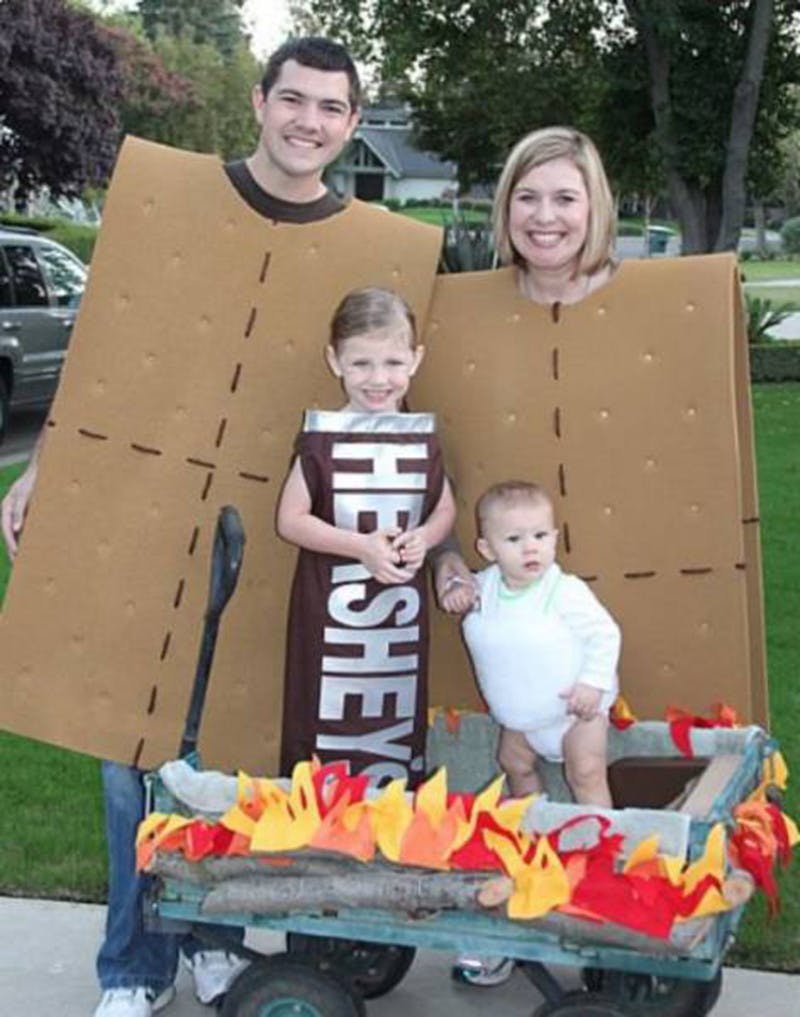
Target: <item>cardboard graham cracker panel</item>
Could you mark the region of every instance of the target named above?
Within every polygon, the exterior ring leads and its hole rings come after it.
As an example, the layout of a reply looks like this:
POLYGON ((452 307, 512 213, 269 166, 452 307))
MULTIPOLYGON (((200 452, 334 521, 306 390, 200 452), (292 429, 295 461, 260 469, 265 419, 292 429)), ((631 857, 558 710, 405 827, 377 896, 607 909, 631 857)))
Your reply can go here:
POLYGON ((0 627, 6 679, 0 719, 2 727, 86 752, 150 766, 176 754, 194 676, 208 585, 210 546, 219 507, 237 505, 248 537, 240 588, 225 614, 200 736, 207 765, 275 771, 282 688, 285 614, 295 555, 274 534, 275 505, 305 407, 341 405, 341 391, 323 363, 330 315, 345 292, 359 286, 380 285, 400 291, 424 320, 439 253, 440 231, 356 202, 332 218, 310 225, 273 224, 255 213, 237 196, 217 158, 180 152, 140 141, 127 141, 116 170, 86 293, 48 433, 35 494, 0 627))
MULTIPOLYGON (((513 478, 537 480, 553 494, 561 533, 559 559, 565 569, 586 578, 619 621, 623 631, 622 690, 640 717, 659 717, 670 703, 702 712, 719 698, 735 706, 744 719, 767 723, 756 504, 741 305, 733 256, 622 262, 610 283, 579 304, 554 309, 533 304, 519 296, 512 269, 439 279, 426 337, 428 354, 414 389, 415 402, 439 409, 445 457, 456 484, 460 540, 475 567, 473 505, 490 483, 513 478)), ((434 617, 432 703, 476 705, 474 688, 464 697, 464 674, 470 671, 456 623, 439 615, 434 617)))

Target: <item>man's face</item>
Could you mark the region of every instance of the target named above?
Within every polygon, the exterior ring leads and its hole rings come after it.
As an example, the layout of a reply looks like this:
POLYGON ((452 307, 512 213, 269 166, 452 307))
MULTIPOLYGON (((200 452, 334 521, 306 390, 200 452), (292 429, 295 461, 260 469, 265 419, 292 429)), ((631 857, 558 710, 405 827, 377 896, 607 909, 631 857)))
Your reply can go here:
POLYGON ((555 560, 557 537, 551 505, 544 501, 523 499, 506 504, 496 504, 491 507, 482 523, 483 534, 477 541, 478 552, 488 561, 497 563, 507 586, 511 589, 521 589, 540 578, 555 560))
POLYGON ((260 148, 271 167, 289 178, 320 178, 324 168, 335 159, 351 136, 358 120, 358 111, 351 108, 349 100, 349 84, 347 74, 339 71, 327 72, 304 66, 293 60, 288 60, 282 65, 277 79, 267 95, 263 95, 259 85, 253 89, 253 102, 257 121, 261 125, 260 148))

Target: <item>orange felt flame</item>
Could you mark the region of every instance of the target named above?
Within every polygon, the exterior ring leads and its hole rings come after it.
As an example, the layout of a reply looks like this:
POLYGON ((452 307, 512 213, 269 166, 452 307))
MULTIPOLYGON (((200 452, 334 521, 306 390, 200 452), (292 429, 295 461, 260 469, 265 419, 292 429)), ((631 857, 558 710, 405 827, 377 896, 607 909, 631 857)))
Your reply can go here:
POLYGON ((636 717, 631 710, 629 705, 622 695, 618 695, 609 712, 609 719, 612 724, 619 729, 623 730, 636 722, 636 717))
POLYGON ((375 853, 375 842, 368 812, 365 803, 349 804, 349 796, 345 793, 325 815, 310 841, 311 847, 339 852, 366 862, 371 860, 375 853))

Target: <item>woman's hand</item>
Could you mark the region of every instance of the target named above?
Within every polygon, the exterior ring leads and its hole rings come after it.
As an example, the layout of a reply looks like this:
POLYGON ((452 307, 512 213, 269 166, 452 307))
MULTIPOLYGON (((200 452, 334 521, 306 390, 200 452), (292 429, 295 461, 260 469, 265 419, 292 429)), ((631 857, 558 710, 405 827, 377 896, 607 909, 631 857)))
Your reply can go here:
POLYGON ((463 614, 470 610, 478 601, 478 589, 474 577, 461 556, 454 551, 446 551, 439 556, 434 565, 434 583, 439 606, 448 613, 463 614))
POLYGON ((598 689, 583 683, 578 683, 570 690, 560 693, 561 698, 567 699, 567 713, 572 714, 580 720, 589 720, 597 715, 602 696, 602 691, 598 689))
POLYGON ((412 577, 413 572, 402 566, 399 553, 394 546, 394 541, 402 532, 397 528, 389 528, 384 530, 377 530, 368 534, 361 534, 361 548, 358 558, 376 580, 387 585, 405 583, 412 577))

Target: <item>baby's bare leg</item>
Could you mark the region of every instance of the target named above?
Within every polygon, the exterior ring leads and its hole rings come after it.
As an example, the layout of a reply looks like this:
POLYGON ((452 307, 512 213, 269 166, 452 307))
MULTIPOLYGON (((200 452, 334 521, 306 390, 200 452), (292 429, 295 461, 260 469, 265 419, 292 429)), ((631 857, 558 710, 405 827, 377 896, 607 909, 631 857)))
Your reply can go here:
POLYGON ((607 778, 607 735, 608 721, 604 715, 597 715, 588 721, 577 720, 565 735, 563 743, 566 777, 577 803, 607 807, 611 807, 612 803, 607 778))
POLYGON ((522 797, 534 793, 540 793, 542 789, 536 765, 537 761, 536 755, 522 732, 502 728, 498 745, 497 760, 507 777, 510 791, 513 797, 522 797))

